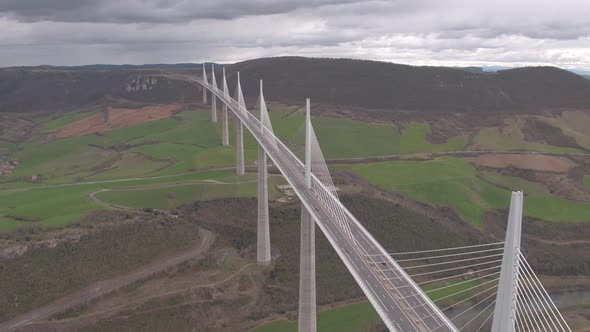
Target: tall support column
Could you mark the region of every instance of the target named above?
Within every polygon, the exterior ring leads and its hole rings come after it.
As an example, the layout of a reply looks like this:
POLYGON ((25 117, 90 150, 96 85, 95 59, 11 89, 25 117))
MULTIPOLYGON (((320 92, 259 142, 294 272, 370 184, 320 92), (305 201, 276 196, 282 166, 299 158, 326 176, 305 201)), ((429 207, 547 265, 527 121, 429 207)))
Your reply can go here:
POLYGON ((519 273, 518 251, 520 247, 523 204, 523 192, 512 192, 511 201, 506 231, 506 235, 501 269, 492 325, 492 332, 511 332, 515 331, 516 308, 516 301, 519 273))
MULTIPOLYGON (((204 86, 203 89, 203 104, 207 104, 207 90, 204 86)), ((205 68, 205 64, 203 62, 203 80, 206 84, 208 82, 205 68)))
MULTIPOLYGON (((299 295, 299 305, 298 332, 316 332, 317 328, 316 307, 316 287, 315 264, 315 222, 306 207, 302 205, 301 210, 301 228, 300 251, 300 272, 299 295)), ((311 187, 311 131, 309 99, 306 99, 306 140, 305 163, 305 176, 306 186, 311 187)))
MULTIPOLYGON (((236 123, 236 163, 237 161, 236 170, 236 175, 245 175, 244 152, 243 129, 243 125, 240 119, 235 115, 236 123)), ((240 79, 240 75, 238 71, 237 75, 238 81, 237 87, 238 95, 238 104, 241 105, 243 104, 241 89, 240 79)))
POLYGON ((300 272, 299 295, 299 305, 298 332, 316 332, 317 327, 316 318, 316 291, 315 268, 315 223, 306 207, 302 205, 301 210, 301 224, 300 257, 300 272))
MULTIPOLYGON (((266 152, 260 144, 258 150, 258 217, 257 240, 257 261, 259 265, 267 265, 271 263, 270 236, 269 223, 268 200, 267 165, 267 159, 266 152)), ((264 114, 263 105, 264 101, 262 79, 260 82, 260 114, 261 130, 264 126, 263 122, 264 114)))
POLYGON ((236 175, 245 175, 244 155, 243 132, 243 125, 237 116, 235 116, 236 124, 236 175))
MULTIPOLYGON (((228 121, 228 112, 227 105, 223 102, 222 109, 222 145, 225 146, 229 146, 229 142, 228 121)), ((225 96, 229 98, 229 93, 226 78, 225 72, 225 68, 224 66, 222 70, 223 74, 223 91, 225 96)))
MULTIPOLYGON (((211 120, 213 123, 217 123, 217 97, 212 92, 212 101, 211 106, 212 104, 211 113, 211 120)), ((217 88, 216 78, 215 75, 214 68, 214 64, 211 64, 211 77, 212 87, 217 88)))

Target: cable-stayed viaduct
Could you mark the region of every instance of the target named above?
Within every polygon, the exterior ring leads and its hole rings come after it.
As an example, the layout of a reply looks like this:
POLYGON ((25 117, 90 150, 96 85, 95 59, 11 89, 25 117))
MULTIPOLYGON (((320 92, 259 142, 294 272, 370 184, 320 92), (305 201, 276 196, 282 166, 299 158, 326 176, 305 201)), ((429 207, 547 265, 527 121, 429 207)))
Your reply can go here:
MULTIPOLYGON (((479 330, 490 324, 493 332, 530 331, 571 331, 520 250, 520 241, 523 201, 523 192, 512 192, 505 242, 501 242, 453 248, 443 248, 416 252, 388 253, 339 200, 337 191, 332 181, 311 122, 310 111, 310 99, 306 100, 304 160, 300 160, 285 144, 274 135, 264 99, 262 80, 257 108, 253 114, 247 110, 241 88, 239 73, 233 99, 230 95, 224 69, 220 90, 212 65, 209 79, 203 65, 203 77, 182 77, 203 86, 203 102, 207 104, 209 92, 211 96, 211 122, 217 122, 217 100, 222 104, 222 145, 229 145, 228 109, 233 113, 236 131, 236 174, 241 175, 245 173, 243 133, 244 126, 258 142, 258 203, 257 260, 260 265, 271 264, 268 209, 267 158, 274 164, 293 188, 302 203, 301 218, 300 278, 299 301, 299 331, 316 331, 315 258, 315 229, 316 225, 332 245, 389 330, 394 331, 444 331, 479 330), (460 277, 483 281, 477 286, 461 290, 455 294, 468 291, 476 294, 462 299, 459 303, 476 303, 462 312, 447 316, 445 308, 441 308, 427 295, 432 289, 424 291, 421 286, 444 280, 456 280, 460 277), (461 320, 469 310, 475 311, 469 318, 461 320), (425 281, 420 281, 426 276, 430 277, 425 281)), ((443 286, 433 290, 441 290, 452 286, 443 286)), ((454 285, 467 282, 462 280, 454 285)))

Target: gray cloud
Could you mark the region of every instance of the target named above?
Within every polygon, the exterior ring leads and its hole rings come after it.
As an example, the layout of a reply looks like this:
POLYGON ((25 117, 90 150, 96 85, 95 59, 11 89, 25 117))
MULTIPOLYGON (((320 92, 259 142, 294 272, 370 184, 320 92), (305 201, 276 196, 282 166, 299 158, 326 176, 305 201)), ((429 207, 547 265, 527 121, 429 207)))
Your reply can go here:
POLYGON ((129 23, 174 23, 185 22, 197 19, 232 19, 238 17, 267 15, 290 12, 297 9, 317 7, 354 2, 355 0, 252 0, 245 1, 225 0, 202 0, 197 2, 189 0, 177 0, 173 1, 159 0, 11 0, 5 0, 0 5, 0 13, 4 13, 24 22, 46 21, 65 22, 106 22, 129 23))
POLYGON ((451 65, 523 65, 550 64, 565 67, 590 68, 590 23, 586 15, 590 10, 590 3, 573 0, 552 1, 544 0, 497 1, 427 0, 368 0, 216 0, 195 1, 185 0, 3 0, 0 4, 0 65, 116 63, 235 61, 264 56, 294 55, 362 58, 416 64, 451 65))

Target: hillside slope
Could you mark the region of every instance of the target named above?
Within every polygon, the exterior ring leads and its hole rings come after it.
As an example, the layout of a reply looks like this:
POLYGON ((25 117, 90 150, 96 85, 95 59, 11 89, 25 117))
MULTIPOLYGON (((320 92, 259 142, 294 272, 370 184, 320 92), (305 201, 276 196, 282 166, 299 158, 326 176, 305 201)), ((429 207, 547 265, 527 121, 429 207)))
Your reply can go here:
POLYGON ((0 70, 0 112, 54 111, 74 109, 94 105, 122 97, 136 101, 152 103, 163 103, 183 101, 192 102, 200 99, 193 86, 185 82, 172 82, 161 78, 154 80, 153 75, 160 72, 155 70, 66 70, 39 68, 6 68, 0 70))
MULTIPOLYGON (((255 99, 258 93, 258 79, 265 79, 265 94, 269 100, 300 103, 308 96, 316 103, 381 109, 456 112, 501 111, 537 112, 547 109, 565 108, 590 109, 590 81, 578 75, 554 67, 532 67, 500 71, 495 73, 468 71, 458 68, 436 67, 420 67, 373 61, 338 59, 289 57, 249 60, 228 66, 228 81, 231 90, 235 87, 236 72, 240 70, 245 95, 255 99)), ((76 70, 42 67, 0 68, 0 112, 15 112, 45 110, 64 110, 103 102, 107 96, 148 103, 191 102, 200 102, 200 87, 196 88, 186 82, 171 81, 161 77, 154 80, 156 74, 172 71, 200 75, 200 68, 176 68, 169 66, 160 68, 156 66, 145 69, 86 70, 82 67, 76 70)), ((220 82, 220 69, 217 73, 220 82)))
POLYGON ((575 108, 590 109, 590 82, 578 75, 554 67, 534 67, 500 71, 496 73, 484 73, 470 72, 456 68, 436 67, 417 67, 383 62, 341 59, 315 59, 294 57, 259 59, 238 63, 230 67, 232 71, 241 71, 245 95, 253 95, 257 88, 257 80, 263 78, 265 82, 265 95, 272 99, 286 101, 303 100, 307 95, 316 102, 377 108, 408 110, 446 111, 460 111, 511 110, 532 111, 548 108, 575 108))

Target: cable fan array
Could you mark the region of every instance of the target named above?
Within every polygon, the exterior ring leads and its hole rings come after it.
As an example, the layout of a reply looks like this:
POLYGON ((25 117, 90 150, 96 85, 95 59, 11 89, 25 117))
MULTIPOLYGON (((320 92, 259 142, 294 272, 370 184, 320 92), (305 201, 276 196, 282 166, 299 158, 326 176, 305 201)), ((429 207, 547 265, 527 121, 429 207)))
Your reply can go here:
POLYGON ((571 332, 570 328, 536 275, 522 252, 518 249, 518 277, 517 290, 516 313, 516 331, 541 331, 545 332, 554 331, 566 331, 571 332))
MULTIPOLYGON (((339 201, 338 189, 334 184, 314 129, 310 123, 311 170, 312 174, 320 181, 313 181, 312 185, 317 192, 323 193, 323 197, 320 197, 336 220, 344 234, 354 243, 356 241, 350 229, 348 218, 345 214, 342 209, 335 205, 335 202, 339 201), (318 187, 323 186, 325 190, 318 187), (333 197, 328 197, 329 194, 333 197)), ((291 140, 285 143, 286 145, 293 153, 297 157, 301 160, 305 160, 305 144, 306 140, 305 136, 306 132, 305 125, 302 125, 298 130, 291 140)))
MULTIPOLYGON (((482 244, 430 250, 390 253, 390 254, 435 303, 461 331, 479 331, 490 324, 497 291, 503 252, 503 242, 482 244)), ((403 299, 407 301, 412 305, 412 295, 403 299)), ((417 308, 426 304, 422 303, 412 307, 417 308)), ((441 325, 432 331, 436 331, 441 325)))
MULTIPOLYGON (((461 331, 478 331, 490 329, 497 292, 502 259, 504 242, 428 250, 392 253, 390 254, 440 308, 461 331)), ((571 332, 570 328, 520 250, 519 249, 515 264, 518 264, 517 289, 515 308, 515 331, 531 332, 536 331, 543 332, 562 331, 571 332)), ((402 298, 411 304, 413 296, 402 298)), ((425 305, 421 304, 412 308, 425 305)))

